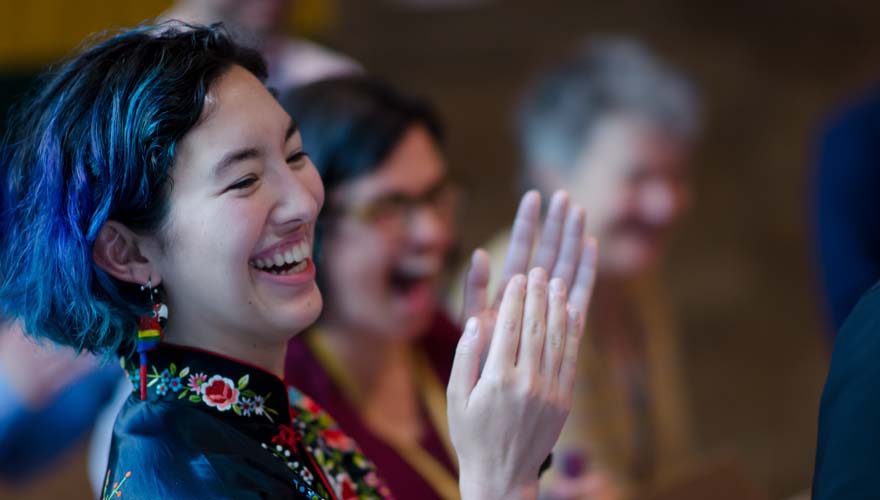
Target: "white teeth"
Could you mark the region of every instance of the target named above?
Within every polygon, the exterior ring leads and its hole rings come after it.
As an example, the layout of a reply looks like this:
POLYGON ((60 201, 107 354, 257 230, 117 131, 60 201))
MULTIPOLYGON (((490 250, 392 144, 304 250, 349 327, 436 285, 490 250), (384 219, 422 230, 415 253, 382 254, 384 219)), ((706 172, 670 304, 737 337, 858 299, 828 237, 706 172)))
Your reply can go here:
POLYGON ((304 269, 306 265, 305 260, 311 257, 311 247, 308 241, 304 240, 289 248, 284 252, 278 252, 272 257, 255 259, 251 261, 251 265, 256 268, 265 270, 274 274, 288 274, 300 272, 304 269), (288 271, 283 272, 273 269, 275 267, 282 267, 294 263, 298 264, 288 271))
POLYGON ((295 260, 299 260, 295 258, 295 253, 294 249, 289 249, 284 255, 284 261, 288 264, 292 264, 295 260))
POLYGON ((299 247, 303 257, 302 256, 303 259, 310 258, 311 256, 311 250, 312 250, 311 246, 308 241, 304 241, 300 243, 299 247))

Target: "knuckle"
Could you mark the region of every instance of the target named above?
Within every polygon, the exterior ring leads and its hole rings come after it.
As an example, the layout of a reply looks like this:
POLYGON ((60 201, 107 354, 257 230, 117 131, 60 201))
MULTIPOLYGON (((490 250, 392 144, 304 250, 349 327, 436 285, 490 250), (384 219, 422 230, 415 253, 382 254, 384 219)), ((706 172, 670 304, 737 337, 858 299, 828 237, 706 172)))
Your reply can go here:
POLYGON ((509 333, 511 334, 516 332, 518 327, 518 323, 516 319, 512 318, 505 318, 502 322, 502 329, 505 333, 509 333))

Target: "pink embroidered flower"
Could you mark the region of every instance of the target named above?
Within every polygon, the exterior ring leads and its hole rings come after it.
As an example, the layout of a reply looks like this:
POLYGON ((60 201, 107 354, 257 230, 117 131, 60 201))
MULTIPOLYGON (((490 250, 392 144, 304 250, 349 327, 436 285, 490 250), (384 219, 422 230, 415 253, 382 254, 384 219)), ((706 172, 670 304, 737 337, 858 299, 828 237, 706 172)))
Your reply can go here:
POLYGON ((373 488, 377 488, 383 484, 381 480, 375 471, 370 471, 364 478, 366 484, 373 488))
POLYGON ((197 392, 201 392, 199 387, 207 380, 207 376, 203 373, 199 373, 195 374, 189 376, 188 383, 188 387, 192 390, 197 392))
POLYGON ((342 431, 335 429, 326 429, 320 432, 321 437, 323 438, 329 447, 342 451, 352 451, 355 447, 354 441, 344 433, 342 431))
POLYGON ((239 391, 235 386, 232 380, 218 375, 214 375, 199 387, 200 392, 204 403, 221 411, 229 410, 232 406, 238 402, 239 391))

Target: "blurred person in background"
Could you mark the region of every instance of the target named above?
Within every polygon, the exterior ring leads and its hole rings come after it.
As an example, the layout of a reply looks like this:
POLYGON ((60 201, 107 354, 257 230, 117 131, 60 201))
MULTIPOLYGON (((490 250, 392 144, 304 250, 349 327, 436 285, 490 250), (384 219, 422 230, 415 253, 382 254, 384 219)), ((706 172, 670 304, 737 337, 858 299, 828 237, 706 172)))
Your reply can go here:
MULTIPOLYGON (((551 497, 600 499, 639 498, 680 476, 692 463, 691 425, 680 368, 676 331, 657 287, 658 263, 673 228, 689 205, 688 169, 698 124, 696 99, 689 81, 641 45, 628 39, 595 39, 562 64, 541 75, 522 100, 518 117, 518 139, 521 146, 524 184, 547 195, 564 186, 571 198, 554 197, 547 208, 548 213, 564 212, 575 202, 586 208, 588 230, 603 243, 597 269, 600 286, 595 298, 595 310, 588 323, 575 407, 559 443, 553 469, 558 475, 551 497)), ((496 269, 511 234, 502 231, 486 245, 496 269)), ((584 224, 575 212, 568 211, 567 225, 584 224)))
POLYGON ((79 356, 71 349, 39 344, 24 335, 16 324, 0 325, 0 480, 20 484, 68 451, 84 437, 117 384, 120 371, 118 365, 102 367, 94 356, 79 356))
POLYGON ((363 72, 361 66, 353 59, 303 38, 289 35, 286 31, 289 10, 295 8, 295 0, 177 0, 171 8, 160 16, 160 20, 174 19, 196 24, 210 24, 216 22, 223 22, 240 43, 256 48, 267 60, 269 75, 266 85, 281 91, 323 78, 363 72))
POLYGON ((820 140, 818 161, 814 189, 815 237, 827 312, 833 332, 839 330, 861 296, 880 279, 880 216, 877 209, 880 192, 880 88, 840 109, 829 121, 820 140))
MULTIPOLYGON (((396 498, 451 500, 459 497, 456 485, 457 468, 447 429, 445 392, 459 332, 443 311, 437 288, 454 236, 453 217, 456 200, 442 152, 443 134, 439 119, 427 103, 402 94, 384 82, 363 76, 320 81, 282 96, 282 105, 297 120, 305 147, 321 174, 327 194, 325 207, 319 219, 316 248, 319 285, 329 300, 317 323, 289 344, 285 378, 326 409, 376 464, 396 498)), ((534 192, 524 198, 519 221, 537 220, 540 199, 534 192)), ((484 287, 488 261, 478 251, 470 283, 484 287)), ((531 244, 517 246, 519 263, 508 262, 510 269, 524 270, 531 244)), ((571 245, 582 239, 583 227, 555 236, 571 245)), ((577 270, 578 254, 558 258, 577 270)), ((531 241, 528 231, 519 226, 525 240, 531 241)), ((574 284, 574 273, 563 279, 574 284)))

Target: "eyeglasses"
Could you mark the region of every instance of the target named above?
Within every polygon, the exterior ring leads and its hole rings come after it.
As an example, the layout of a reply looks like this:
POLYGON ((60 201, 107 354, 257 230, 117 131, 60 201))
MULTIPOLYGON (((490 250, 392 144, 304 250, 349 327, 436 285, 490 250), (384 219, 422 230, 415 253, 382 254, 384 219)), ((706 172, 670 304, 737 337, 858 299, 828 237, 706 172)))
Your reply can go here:
POLYGON ((402 228, 410 222, 414 213, 420 208, 430 208, 436 216, 445 222, 450 222, 454 216, 457 196, 457 190, 452 183, 445 181, 416 196, 399 193, 393 193, 362 204, 354 204, 347 207, 336 207, 333 211, 336 215, 345 214, 363 223, 381 227, 394 228, 402 228))

